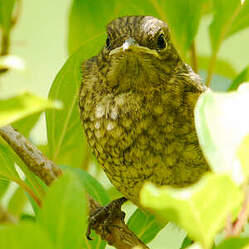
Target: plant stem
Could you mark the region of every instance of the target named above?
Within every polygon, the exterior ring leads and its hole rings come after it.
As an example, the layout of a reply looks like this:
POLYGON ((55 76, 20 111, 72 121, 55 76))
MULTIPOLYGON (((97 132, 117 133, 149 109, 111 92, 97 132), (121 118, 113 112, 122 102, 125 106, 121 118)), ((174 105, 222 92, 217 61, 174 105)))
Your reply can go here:
POLYGON ((10 32, 5 32, 7 31, 3 30, 2 35, 1 47, 0 56, 4 56, 8 54, 9 53, 10 39, 10 32))
POLYGON ((211 57, 208 69, 207 79, 206 80, 206 86, 209 87, 210 87, 211 82, 215 67, 215 65, 217 57, 217 53, 218 52, 214 51, 211 57))
POLYGON ((192 68, 196 74, 197 72, 198 74, 198 63, 197 59, 196 44, 194 40, 191 46, 191 64, 192 68))
POLYGON ((22 1, 20 0, 16 0, 16 10, 11 21, 11 28, 13 28, 17 22, 21 14, 22 8, 22 1))

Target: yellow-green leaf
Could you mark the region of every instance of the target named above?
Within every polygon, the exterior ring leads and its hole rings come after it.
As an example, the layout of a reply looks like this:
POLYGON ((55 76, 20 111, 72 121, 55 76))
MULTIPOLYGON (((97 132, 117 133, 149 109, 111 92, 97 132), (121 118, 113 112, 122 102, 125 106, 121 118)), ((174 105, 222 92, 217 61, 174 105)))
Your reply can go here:
POLYGON ((248 176, 248 170, 244 170, 237 155, 237 151, 245 136, 249 134, 249 117, 248 113, 249 99, 249 84, 241 84, 238 91, 227 93, 219 93, 208 91, 200 96, 195 109, 195 122, 200 144, 212 170, 218 173, 225 173, 230 174, 233 179, 239 184, 240 184, 246 180, 248 176))
POLYGON ((0 102, 0 127, 11 123, 21 119, 35 113, 37 113, 49 108, 59 108, 60 104, 57 102, 49 100, 47 100, 32 94, 28 92, 24 92, 24 93, 17 96, 6 99, 1 99, 0 102))
POLYGON ((215 175, 214 173, 210 173, 205 176, 196 184, 190 187, 183 189, 176 189, 168 187, 156 187, 151 184, 146 184, 141 191, 141 202, 144 207, 148 208, 165 220, 173 222, 185 229, 189 236, 195 241, 199 242, 202 246, 205 249, 211 248, 214 239, 218 232, 220 232, 226 223, 228 215, 235 215, 241 206, 243 195, 240 189, 228 175, 215 175))

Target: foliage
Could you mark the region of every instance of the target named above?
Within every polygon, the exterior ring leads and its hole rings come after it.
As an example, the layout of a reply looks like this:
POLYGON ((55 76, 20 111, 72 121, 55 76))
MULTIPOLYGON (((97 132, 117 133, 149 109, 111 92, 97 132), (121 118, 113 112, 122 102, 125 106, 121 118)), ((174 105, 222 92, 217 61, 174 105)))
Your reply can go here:
MULTIPOLYGON (((225 232, 230 236, 228 229, 230 224, 233 230, 232 220, 235 224, 241 217, 246 219, 249 211, 247 200, 248 194, 249 163, 248 159, 249 143, 249 120, 248 116, 249 84, 241 84, 249 80, 249 66, 245 64, 243 72, 236 72, 233 64, 218 56, 224 40, 249 27, 249 0, 242 1, 238 0, 178 0, 134 0, 112 1, 96 0, 72 0, 68 20, 68 34, 67 41, 69 57, 53 81, 49 93, 47 100, 30 93, 22 93, 17 96, 0 100, 0 127, 11 123, 23 134, 28 137, 44 110, 46 115, 47 143, 40 147, 46 155, 63 169, 64 174, 49 187, 33 174, 4 141, 0 138, 0 223, 2 209, 14 217, 17 224, 0 224, 0 248, 12 249, 31 248, 70 248, 74 249, 87 248, 105 249, 106 245, 97 235, 93 235, 94 241, 88 241, 84 236, 87 226, 87 217, 88 213, 86 192, 96 199, 100 204, 105 205, 110 201, 111 197, 107 188, 101 185, 101 171, 95 160, 90 156, 86 141, 82 132, 78 108, 78 93, 81 81, 81 65, 84 60, 97 54, 105 42, 105 25, 115 17, 126 15, 153 15, 167 22, 171 30, 173 39, 182 57, 191 64, 196 71, 200 68, 205 73, 208 86, 215 74, 229 79, 228 92, 219 93, 209 90, 199 98, 195 111, 195 119, 197 132, 202 149, 212 171, 201 178, 199 182, 185 189, 174 189, 166 186, 159 188, 148 183, 141 191, 141 202, 147 211, 137 208, 128 219, 128 226, 144 242, 156 241, 156 236, 163 227, 162 223, 170 221, 184 229, 187 235, 181 247, 208 249, 212 248, 227 249, 232 248, 241 249, 249 247, 249 234, 238 232, 234 238, 221 238, 218 244, 216 238, 225 232), (199 31, 200 23, 208 14, 212 19, 209 28, 211 51, 209 55, 198 55, 196 49, 196 36, 199 31), (2 200, 7 196, 9 200, 6 206, 2 200), (90 175, 95 169, 95 178, 90 175)), ((18 1, 10 0, 0 0, 0 75, 16 67, 3 62, 8 54, 11 43, 11 32, 14 24, 17 20, 18 1)), ((163 249, 167 243, 167 236, 160 243, 163 249)), ((219 79, 212 82, 216 86, 222 83, 219 79)), ((174 231, 173 236, 177 237, 178 231, 174 231)), ((50 24, 44 22, 45 27, 50 24)))

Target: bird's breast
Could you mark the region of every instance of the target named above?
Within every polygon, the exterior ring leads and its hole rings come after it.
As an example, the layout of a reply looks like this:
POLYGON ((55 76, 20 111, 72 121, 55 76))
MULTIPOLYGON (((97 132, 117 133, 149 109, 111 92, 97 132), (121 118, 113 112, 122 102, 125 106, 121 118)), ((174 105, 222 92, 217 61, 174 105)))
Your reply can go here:
POLYGON ((201 153, 195 131, 193 115, 193 104, 190 104, 193 97, 183 93, 180 96, 176 89, 170 93, 166 91, 155 92, 149 95, 144 95, 138 92, 131 91, 116 95, 112 94, 100 95, 94 97, 89 95, 84 101, 84 109, 82 112, 83 124, 88 141, 99 162, 103 167, 110 180, 122 193, 126 192, 129 198, 133 198, 131 189, 138 189, 134 193, 138 193, 142 185, 146 181, 151 181, 160 185, 164 184, 178 186, 184 186, 196 180, 200 176, 203 171, 207 170, 206 164, 201 153), (196 166, 197 170, 192 171, 196 166))

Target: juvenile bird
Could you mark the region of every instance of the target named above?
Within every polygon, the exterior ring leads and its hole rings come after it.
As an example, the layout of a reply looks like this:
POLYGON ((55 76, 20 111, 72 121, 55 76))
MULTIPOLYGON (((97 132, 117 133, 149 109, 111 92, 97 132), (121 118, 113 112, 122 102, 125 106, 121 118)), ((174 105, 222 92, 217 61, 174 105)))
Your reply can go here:
POLYGON ((204 158, 199 145, 194 124, 194 108, 199 95, 207 89, 201 82, 199 76, 195 74, 189 66, 183 62, 173 45, 171 41, 168 27, 166 23, 156 18, 149 16, 126 16, 114 20, 107 25, 107 37, 105 45, 98 55, 91 58, 82 64, 83 74, 79 103, 82 122, 88 142, 98 161, 112 183, 126 198, 139 205, 139 193, 144 182, 151 182, 157 185, 168 185, 176 187, 183 187, 196 182, 205 171, 210 170, 204 158))

